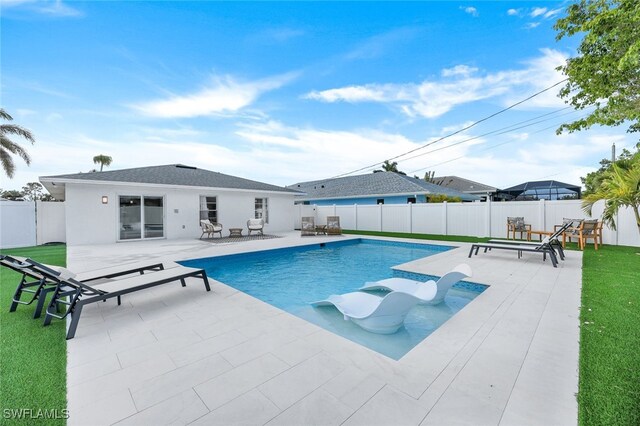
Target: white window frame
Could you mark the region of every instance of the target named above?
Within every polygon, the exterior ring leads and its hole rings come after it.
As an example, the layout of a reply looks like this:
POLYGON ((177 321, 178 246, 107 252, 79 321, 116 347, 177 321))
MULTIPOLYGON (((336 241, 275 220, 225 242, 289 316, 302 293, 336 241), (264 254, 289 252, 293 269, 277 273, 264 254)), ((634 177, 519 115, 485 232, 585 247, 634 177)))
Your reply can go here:
MULTIPOLYGON (((215 221, 213 222, 218 222, 219 220, 218 197, 215 195, 200 195, 199 208, 199 220, 209 220, 209 212, 215 212, 215 221), (211 198, 215 199, 215 209, 212 210, 208 208, 207 198, 211 198), (202 217, 204 212, 207 213, 205 218, 202 217)), ((198 226, 200 226, 200 222, 198 220, 198 226)))
POLYGON ((167 209, 166 196, 164 195, 153 195, 149 194, 145 195, 126 193, 117 194, 117 203, 116 215, 117 213, 116 241, 121 242, 147 240, 162 239, 166 239, 167 224, 166 207, 167 209), (140 238, 133 238, 121 239, 121 220, 120 201, 121 197, 134 197, 140 199, 140 238), (162 198, 162 236, 154 237, 145 237, 145 205, 144 206, 145 197, 154 198, 162 198))
POLYGON ((265 224, 269 224, 269 218, 268 197, 255 197, 254 202, 254 219, 263 219, 265 224), (258 205, 258 200, 260 200, 260 205, 262 206, 259 210, 258 205))

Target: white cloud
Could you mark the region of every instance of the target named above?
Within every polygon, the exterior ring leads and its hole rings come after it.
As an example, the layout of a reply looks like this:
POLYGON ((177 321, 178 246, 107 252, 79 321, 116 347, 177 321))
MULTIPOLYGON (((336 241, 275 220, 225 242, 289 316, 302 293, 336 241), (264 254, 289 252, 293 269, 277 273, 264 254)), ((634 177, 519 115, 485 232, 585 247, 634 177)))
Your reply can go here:
POLYGON ((465 7, 461 6, 460 8, 462 11, 463 9, 465 13, 469 14, 474 17, 478 17, 479 15, 479 14, 476 8, 472 6, 469 6, 465 7))
POLYGON ((556 9, 550 10, 544 14, 544 18, 547 19, 548 19, 552 18, 561 13, 563 9, 561 8, 556 9))
POLYGON ((474 73, 478 71, 478 68, 472 67, 465 65, 457 65, 451 68, 447 68, 442 70, 441 74, 443 77, 460 76, 467 76, 474 73))
MULTIPOLYGON (((552 82, 560 81, 563 77, 554 68, 565 63, 566 57, 559 52, 551 49, 541 49, 542 56, 526 61, 523 68, 482 74, 477 68, 461 65, 442 70, 442 80, 428 80, 418 83, 392 84, 370 84, 359 86, 351 86, 320 91, 314 91, 306 95, 305 98, 327 102, 375 102, 392 104, 409 117, 437 118, 459 105, 489 98, 502 97, 510 103, 520 100, 546 87, 552 82)), ((557 106, 563 104, 555 96, 557 92, 552 90, 528 102, 526 106, 545 107, 557 106)))
POLYGON ((530 13, 530 15, 533 19, 534 18, 538 16, 543 15, 549 10, 545 7, 536 7, 535 9, 534 7, 530 13))
POLYGON ((21 7, 25 10, 54 17, 80 17, 85 16, 83 12, 68 5, 61 0, 42 0, 38 1, 34 0, 1 0, 0 3, 4 8, 16 8, 21 7))
POLYGON ((525 24, 524 28, 528 30, 533 29, 539 26, 540 24, 540 22, 532 22, 525 24))
POLYGON ((145 115, 163 118, 176 118, 193 117, 234 113, 239 111, 255 102, 259 96, 266 92, 279 88, 295 78, 295 74, 289 73, 284 75, 248 82, 239 82, 231 76, 215 77, 210 85, 193 94, 173 96, 167 99, 148 102, 132 106, 145 115))
POLYGON ((520 13, 520 9, 512 9, 514 8, 507 10, 507 15, 512 16, 518 16, 520 13))

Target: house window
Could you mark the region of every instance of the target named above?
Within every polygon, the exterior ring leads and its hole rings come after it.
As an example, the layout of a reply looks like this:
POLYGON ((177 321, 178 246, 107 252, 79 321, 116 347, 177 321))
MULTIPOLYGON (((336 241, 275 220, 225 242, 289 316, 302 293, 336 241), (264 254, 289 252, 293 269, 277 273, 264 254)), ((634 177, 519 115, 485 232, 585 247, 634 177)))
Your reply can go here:
POLYGON ((377 204, 384 204, 384 199, 377 199, 376 205, 377 204))
POLYGON ((268 223, 268 198, 255 198, 255 219, 263 219, 265 224, 268 223))
POLYGON ((416 203, 416 197, 408 197, 407 199, 407 203, 411 204, 416 203))
POLYGON ((119 240, 127 240, 149 238, 159 238, 164 237, 164 198, 156 196, 119 196, 119 213, 120 223, 119 240))
POLYGON ((213 196, 200 196, 200 220, 208 220, 213 223, 218 223, 217 208, 217 197, 213 196))

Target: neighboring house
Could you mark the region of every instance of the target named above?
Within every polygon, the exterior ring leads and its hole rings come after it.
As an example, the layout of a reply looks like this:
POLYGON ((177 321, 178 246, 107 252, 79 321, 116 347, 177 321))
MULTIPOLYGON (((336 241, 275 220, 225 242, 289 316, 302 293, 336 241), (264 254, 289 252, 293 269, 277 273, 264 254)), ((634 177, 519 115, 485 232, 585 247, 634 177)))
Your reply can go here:
POLYGON ((499 190, 495 187, 484 184, 466 179, 456 176, 444 176, 440 177, 436 177, 432 178, 432 182, 438 185, 451 189, 469 194, 472 194, 480 197, 484 202, 488 199, 497 200, 496 195, 499 190))
POLYGON ((297 203, 324 205, 354 205, 424 203, 433 195, 445 195, 451 197, 458 197, 464 201, 473 201, 481 199, 473 194, 468 194, 433 184, 420 179, 411 177, 393 172, 380 172, 368 174, 299 183, 287 186, 287 188, 305 193, 295 198, 297 203))
POLYGON ((246 234, 246 221, 250 218, 264 218, 266 232, 292 231, 294 227, 294 196, 297 192, 290 189, 184 165, 176 164, 129 169, 40 177, 40 181, 57 200, 65 200, 67 245, 111 243, 130 240, 196 238, 201 234, 200 219, 209 219, 223 224, 225 235, 231 227, 243 228, 246 234))
POLYGON ((553 180, 547 180, 545 181, 534 181, 528 182, 508 188, 500 190, 500 194, 507 196, 516 201, 527 200, 536 200, 545 199, 549 200, 572 199, 581 199, 581 186, 569 184, 553 180))

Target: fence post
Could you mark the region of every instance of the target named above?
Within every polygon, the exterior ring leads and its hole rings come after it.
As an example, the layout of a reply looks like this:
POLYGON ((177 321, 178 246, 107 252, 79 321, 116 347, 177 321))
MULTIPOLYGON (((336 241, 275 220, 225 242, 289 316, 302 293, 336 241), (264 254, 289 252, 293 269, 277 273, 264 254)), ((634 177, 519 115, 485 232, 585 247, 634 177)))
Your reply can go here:
POLYGON ((378 214, 379 224, 379 231, 382 232, 383 232, 383 227, 382 212, 382 208, 383 204, 378 204, 378 210, 379 216, 378 214))
POLYGON ((409 229, 409 233, 413 233, 412 226, 412 207, 413 203, 408 203, 408 211, 409 229))
POLYGON ((539 213, 538 211, 539 216, 540 230, 546 230, 545 212, 546 208, 546 200, 544 199, 540 199, 539 202, 539 213))
POLYGON ((447 223, 448 221, 448 216, 447 201, 443 201, 442 205, 443 207, 443 235, 448 235, 447 223))
POLYGON ((491 206, 492 200, 491 202, 491 197, 488 195, 487 197, 485 211, 486 218, 485 227, 485 233, 484 237, 488 237, 491 238, 491 206))
POLYGON ((354 218, 355 230, 358 230, 358 205, 356 204, 354 204, 354 218))

